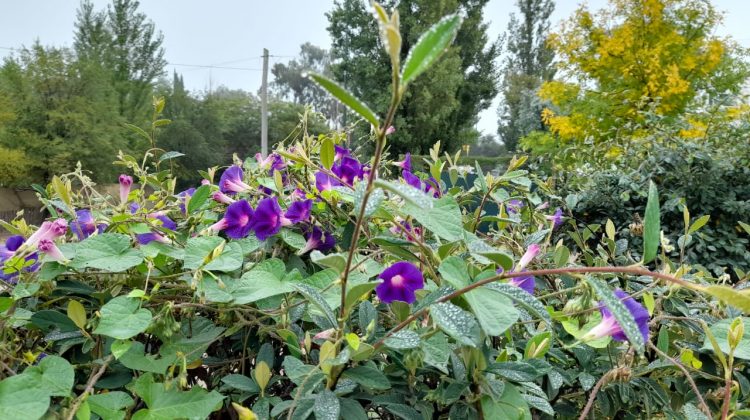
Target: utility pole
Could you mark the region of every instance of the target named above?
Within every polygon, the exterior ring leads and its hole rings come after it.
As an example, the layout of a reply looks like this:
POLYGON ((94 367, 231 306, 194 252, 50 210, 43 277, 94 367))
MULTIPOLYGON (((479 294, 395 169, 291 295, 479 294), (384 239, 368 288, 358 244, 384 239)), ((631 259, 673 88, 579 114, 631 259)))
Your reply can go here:
POLYGON ((264 158, 268 155, 268 88, 267 84, 268 74, 268 65, 269 53, 268 49, 264 48, 263 51, 262 84, 261 89, 261 153, 264 158))

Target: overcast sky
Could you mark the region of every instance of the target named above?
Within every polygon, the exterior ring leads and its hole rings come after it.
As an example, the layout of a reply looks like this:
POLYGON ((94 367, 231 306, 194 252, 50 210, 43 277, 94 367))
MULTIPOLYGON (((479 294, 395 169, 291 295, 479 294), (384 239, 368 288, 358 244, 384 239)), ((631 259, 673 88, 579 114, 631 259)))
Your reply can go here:
MULTIPOLYGON (((221 85, 257 92, 261 78, 261 54, 264 47, 270 49, 271 64, 278 60, 285 61, 298 53, 299 45, 306 42, 325 47, 330 46, 325 13, 332 8, 333 0, 215 0, 211 1, 185 0, 141 0, 141 8, 163 33, 169 73, 174 69, 183 74, 188 89, 199 91, 221 85), (236 69, 212 69, 186 65, 232 67, 236 69)), ((37 39, 46 45, 71 46, 78 0, 0 0, 0 58, 13 52, 7 49, 30 45, 37 39)), ((713 4, 726 13, 724 25, 718 35, 730 35, 745 46, 750 46, 750 26, 744 20, 750 17, 750 0, 714 0, 713 4)), ((485 19, 490 22, 489 35, 493 40, 506 29, 509 13, 515 12, 515 0, 491 0, 485 11, 485 19)), ((478 128, 487 133, 496 133, 497 98, 491 108, 482 113, 478 128)), ((553 18, 554 24, 571 15, 581 0, 558 0, 553 18)), ((599 8, 606 4, 606 0, 588 0, 591 9, 599 8)), ((93 0, 98 8, 105 8, 109 0, 93 0)))

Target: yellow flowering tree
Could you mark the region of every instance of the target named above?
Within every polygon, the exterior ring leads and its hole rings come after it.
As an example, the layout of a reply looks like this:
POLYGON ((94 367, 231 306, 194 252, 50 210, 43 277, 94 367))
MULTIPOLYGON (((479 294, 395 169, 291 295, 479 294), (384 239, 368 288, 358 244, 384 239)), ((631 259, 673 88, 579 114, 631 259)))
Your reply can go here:
MULTIPOLYGON (((649 118, 657 115, 660 119, 682 117, 687 112, 727 94, 734 97, 739 93, 746 76, 745 64, 738 58, 742 53, 732 41, 715 36, 714 32, 722 17, 708 0, 611 0, 608 9, 593 13, 583 6, 547 40, 558 56, 561 78, 543 84, 538 95, 550 105, 542 113, 543 119, 560 143, 595 144, 610 154, 620 152, 624 142, 636 142, 648 132, 649 118)), ((686 123, 686 130, 694 135, 705 132, 705 123, 693 118, 695 126, 686 123)))

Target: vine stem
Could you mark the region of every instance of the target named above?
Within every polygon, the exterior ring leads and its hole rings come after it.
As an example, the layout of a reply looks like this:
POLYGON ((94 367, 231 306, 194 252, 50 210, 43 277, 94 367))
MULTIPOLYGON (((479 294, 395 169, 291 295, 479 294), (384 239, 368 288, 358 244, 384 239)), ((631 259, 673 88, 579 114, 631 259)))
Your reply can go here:
POLYGON ((345 325, 346 309, 346 288, 354 255, 358 248, 358 242, 365 217, 366 207, 372 193, 375 179, 377 178, 378 171, 385 143, 386 135, 386 131, 393 121, 397 107, 400 101, 400 96, 398 86, 398 72, 396 68, 393 75, 394 81, 394 86, 392 100, 386 117, 383 124, 379 129, 377 133, 375 153, 373 159, 372 168, 369 175, 352 235, 350 247, 341 280, 341 298, 339 324, 339 333, 343 335, 345 325))
POLYGON ((593 389, 586 404, 579 417, 578 420, 585 420, 592 408, 596 397, 601 388, 606 384, 609 383, 612 377, 616 375, 619 369, 616 368, 609 371, 602 376, 596 384, 593 389))
POLYGON ((731 389, 732 387, 733 357, 734 349, 732 349, 729 354, 727 367, 725 373, 725 380, 724 393, 722 407, 721 419, 724 420, 728 419, 729 414, 730 404, 732 393, 731 389))
MULTIPOLYGON (((506 272, 476 282, 455 291, 435 301, 435 303, 441 303, 449 301, 481 286, 503 279, 524 276, 537 276, 558 275, 576 273, 617 273, 646 276, 663 280, 694 290, 699 290, 702 288, 697 285, 676 277, 666 274, 654 272, 638 267, 619 267, 608 266, 604 267, 575 267, 551 269, 532 270, 521 272, 506 272)), ((383 337, 372 345, 376 349, 382 347, 384 341, 398 331, 404 328, 428 310, 427 307, 415 312, 408 317, 385 334, 383 337)))
POLYGON ((695 382, 685 367, 678 361, 668 355, 662 351, 652 343, 649 340, 648 346, 660 356, 664 358, 681 370, 685 376, 686 380, 688 381, 692 388, 695 394, 700 406, 702 411, 707 415, 709 419, 712 418, 712 414, 702 395, 700 393, 695 382))
POLYGON ((113 356, 111 355, 105 359, 100 368, 96 372, 92 371, 92 374, 88 381, 82 394, 77 397, 69 407, 69 412, 67 416, 67 420, 73 420, 79 407, 90 393, 93 391, 93 387, 105 372, 109 364, 113 360, 113 356))

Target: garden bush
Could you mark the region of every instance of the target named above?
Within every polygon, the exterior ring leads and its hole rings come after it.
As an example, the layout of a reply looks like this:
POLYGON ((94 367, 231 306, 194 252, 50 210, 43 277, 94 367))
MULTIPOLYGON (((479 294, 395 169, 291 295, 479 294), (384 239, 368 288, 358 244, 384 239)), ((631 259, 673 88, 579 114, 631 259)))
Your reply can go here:
POLYGON ((382 120, 362 102, 325 77, 310 76, 373 126, 374 156, 365 163, 340 145, 343 135, 300 136, 267 156, 235 161, 222 171, 207 169, 202 184, 178 193, 167 163, 180 155, 155 148, 141 159, 121 153, 115 163, 123 168, 118 197, 100 195, 82 171, 56 176, 39 197, 54 217, 35 228, 17 220, 2 225, 13 234, 0 250, 4 266, 0 285, 0 418, 157 419, 177 418, 458 419, 604 418, 696 418, 747 416, 749 339, 743 334, 750 298, 743 290, 723 285, 699 268, 674 262, 660 248, 659 196, 655 184, 649 187, 641 249, 631 249, 612 227, 582 231, 544 198, 549 186, 534 183, 523 158, 511 160, 504 174, 478 174, 469 188, 451 187, 440 181, 444 172, 460 177, 450 156, 440 156, 434 147, 427 173, 413 171, 410 161, 384 162, 382 158, 394 112, 410 82, 431 65, 455 36, 461 16, 447 16, 421 37, 401 66, 398 16, 374 5, 383 43, 393 61, 392 103, 382 120), (499 206, 497 216, 483 212, 488 202, 499 206), (487 233, 476 231, 481 223, 491 224, 487 233))
POLYGON ((630 225, 638 225, 639 217, 644 215, 649 181, 653 179, 664 193, 661 217, 663 227, 674 247, 669 256, 703 265, 719 276, 725 271, 743 279, 750 266, 750 234, 741 227, 740 223, 750 221, 750 171, 740 154, 718 151, 712 144, 684 142, 672 147, 656 146, 635 170, 630 170, 619 167, 592 173, 581 186, 573 189, 569 203, 575 203, 574 214, 588 223, 603 225, 608 219, 613 221, 617 231, 637 245, 642 241, 637 229, 633 232, 630 225), (698 231, 686 234, 685 213, 705 217, 703 227, 698 231))

